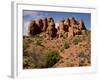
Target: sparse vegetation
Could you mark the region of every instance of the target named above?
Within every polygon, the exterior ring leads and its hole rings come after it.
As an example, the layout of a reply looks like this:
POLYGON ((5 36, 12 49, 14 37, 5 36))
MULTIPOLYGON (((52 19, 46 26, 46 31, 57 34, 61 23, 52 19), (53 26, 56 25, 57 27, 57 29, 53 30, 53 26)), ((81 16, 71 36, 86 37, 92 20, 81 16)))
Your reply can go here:
POLYGON ((83 58, 85 57, 85 55, 83 51, 82 51, 78 53, 78 57, 83 58))
POLYGON ((81 42, 81 40, 79 36, 75 36, 73 39, 73 44, 76 45, 80 42, 81 42))
POLYGON ((41 41, 37 40, 36 41, 36 45, 41 45, 41 41))
POLYGON ((67 40, 65 42, 64 40, 63 47, 66 49, 70 47, 69 44, 69 43, 67 40))
POLYGON ((24 42, 23 45, 23 50, 26 50, 29 46, 30 45, 24 42))
POLYGON ((82 51, 78 53, 79 62, 79 66, 86 66, 88 63, 90 59, 86 57, 88 57, 88 55, 87 55, 82 51), (84 62, 88 61, 87 62, 87 63, 84 62))
POLYGON ((46 65, 47 67, 51 67, 60 60, 60 56, 58 52, 59 51, 48 50, 46 54, 45 55, 45 59, 46 65))
POLYGON ((29 69, 36 68, 36 66, 32 61, 30 58, 31 57, 24 56, 23 61, 23 68, 25 69, 29 69))
POLYGON ((70 44, 68 40, 66 39, 65 38, 62 42, 62 47, 60 49, 61 53, 64 49, 68 49, 70 46, 70 44))
POLYGON ((58 52, 56 51, 49 50, 45 53, 44 54, 40 52, 39 54, 36 50, 37 49, 33 49, 33 54, 32 52, 31 60, 29 57, 25 57, 24 55, 23 63, 23 67, 26 68, 46 68, 51 67, 55 64, 60 60, 60 56, 58 52), (30 59, 30 60, 29 61, 29 59, 30 59))
POLYGON ((23 36, 23 68, 26 69, 44 68, 59 67, 72 67, 76 66, 79 67, 83 66, 87 66, 91 64, 91 43, 90 45, 91 37, 91 31, 88 31, 85 27, 84 22, 82 20, 78 22, 78 21, 73 18, 71 19, 70 18, 66 21, 62 19, 60 22, 58 27, 55 27, 55 25, 54 21, 52 17, 47 18, 49 19, 46 18, 47 21, 43 21, 43 23, 40 22, 42 22, 40 18, 40 20, 36 22, 37 21, 32 21, 32 24, 29 25, 28 34, 30 36, 23 36), (65 23, 67 22, 68 24, 65 23), (75 22, 73 22, 74 20, 75 22), (42 29, 43 27, 43 31, 42 29), (74 23, 71 23, 72 22, 74 23), (42 25, 39 25, 40 24, 42 25), (79 25, 80 24, 82 25, 79 25))

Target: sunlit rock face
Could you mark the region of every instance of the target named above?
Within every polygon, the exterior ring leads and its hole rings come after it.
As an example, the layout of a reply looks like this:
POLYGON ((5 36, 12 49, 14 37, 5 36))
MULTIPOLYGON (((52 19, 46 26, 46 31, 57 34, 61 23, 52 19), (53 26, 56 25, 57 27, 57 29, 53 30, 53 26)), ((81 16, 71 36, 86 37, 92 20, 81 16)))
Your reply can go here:
POLYGON ((48 17, 47 20, 48 25, 46 33, 48 34, 48 37, 56 37, 57 28, 56 30, 55 25, 55 23, 53 18, 52 17, 48 17))
POLYGON ((83 20, 82 19, 79 21, 76 20, 75 17, 70 17, 66 19, 65 20, 63 16, 59 21, 58 25, 56 26, 53 18, 51 17, 47 17, 47 18, 35 20, 31 21, 28 27, 29 29, 28 30, 28 34, 29 36, 33 36, 37 34, 43 33, 49 38, 58 37, 56 38, 61 37, 72 37, 76 35, 79 35, 84 34, 87 29, 86 28, 83 20))
POLYGON ((48 26, 47 19, 48 18, 44 18, 43 21, 43 27, 42 31, 46 32, 44 31, 46 31, 48 26))

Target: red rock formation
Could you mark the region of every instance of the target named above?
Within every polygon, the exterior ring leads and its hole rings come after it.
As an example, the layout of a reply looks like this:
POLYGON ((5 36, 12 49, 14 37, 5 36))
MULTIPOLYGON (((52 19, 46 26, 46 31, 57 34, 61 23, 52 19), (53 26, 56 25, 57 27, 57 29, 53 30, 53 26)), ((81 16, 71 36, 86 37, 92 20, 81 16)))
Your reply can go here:
POLYGON ((67 26, 71 26, 71 23, 69 18, 68 17, 65 23, 67 26))
POLYGON ((40 19, 38 21, 37 19, 37 24, 39 28, 39 33, 41 33, 43 28, 43 21, 44 20, 40 19))
POLYGON ((79 26, 80 30, 86 30, 86 28, 84 24, 84 21, 81 19, 79 22, 79 23, 80 28, 79 26))
MULTIPOLYGON (((72 37, 76 35, 80 35, 81 33, 80 27, 80 23, 76 20, 75 19, 74 17, 73 17, 69 19, 70 25, 69 30, 68 37, 72 37)), ((82 23, 81 21, 81 27, 82 25, 83 21, 82 23)))
POLYGON ((30 22, 28 30, 28 34, 29 36, 33 36, 37 34, 41 33, 41 29, 39 25, 38 26, 35 20, 34 20, 30 22))
POLYGON ((57 31, 55 27, 55 23, 52 17, 48 17, 47 20, 48 24, 47 33, 49 37, 56 37, 56 33, 57 31))
POLYGON ((36 24, 35 20, 34 20, 30 22, 28 29, 28 35, 31 36, 35 35, 36 34, 35 30, 36 31, 37 24, 36 24))
POLYGON ((66 22, 65 19, 62 17, 59 23, 59 25, 57 29, 55 27, 55 23, 53 18, 52 17, 48 17, 46 18, 42 19, 44 20, 40 19, 39 20, 38 19, 37 24, 35 20, 31 21, 29 27, 29 33, 28 31, 29 36, 33 36, 42 32, 43 32, 43 36, 47 36, 48 38, 53 37, 57 37, 55 36, 60 37, 72 37, 76 35, 80 35, 86 32, 86 28, 83 20, 82 19, 78 22, 74 17, 68 18, 67 18, 66 22))
POLYGON ((64 37, 68 35, 66 35, 67 29, 67 25, 65 25, 64 21, 65 23, 65 21, 63 17, 62 17, 59 24, 59 29, 57 33, 59 37, 64 37))
POLYGON ((48 26, 47 19, 48 18, 44 18, 43 21, 43 27, 42 31, 46 31, 48 26))

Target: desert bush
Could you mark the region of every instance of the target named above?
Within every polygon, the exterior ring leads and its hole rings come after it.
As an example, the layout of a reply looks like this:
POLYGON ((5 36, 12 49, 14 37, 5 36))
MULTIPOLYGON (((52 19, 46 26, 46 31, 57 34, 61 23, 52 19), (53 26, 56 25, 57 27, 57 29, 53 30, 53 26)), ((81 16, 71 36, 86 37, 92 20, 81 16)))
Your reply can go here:
POLYGON ((30 45, 25 42, 23 42, 23 56, 28 56, 28 52, 26 50, 29 46, 30 45))
POLYGON ((23 68, 28 68, 29 64, 29 60, 26 56, 26 59, 24 56, 23 61, 23 68))
POLYGON ((61 44, 60 51, 63 52, 65 50, 63 49, 68 49, 70 46, 69 40, 65 39, 63 39, 61 44))
POLYGON ((23 59, 23 69, 29 69, 37 67, 36 66, 32 61, 30 58, 31 57, 24 56, 23 59))
POLYGON ((23 50, 26 50, 29 46, 30 45, 24 42, 23 43, 23 50))
POLYGON ((44 60, 45 58, 46 67, 51 67, 55 64, 60 60, 60 57, 59 52, 51 50, 48 50, 46 54, 45 55, 44 60))
POLYGON ((41 45, 41 41, 37 40, 36 41, 36 45, 41 45))
POLYGON ((73 44, 77 45, 80 41, 81 43, 81 40, 79 36, 75 36, 73 39, 73 44))
POLYGON ((51 67, 56 63, 59 61, 60 57, 59 53, 56 51, 48 50, 47 52, 43 54, 44 53, 40 53, 34 52, 32 54, 32 58, 34 65, 35 63, 36 68, 46 68, 51 67))
POLYGON ((85 57, 86 57, 86 56, 83 51, 81 51, 78 53, 78 57, 82 58, 85 57))
POLYGON ((36 45, 44 47, 44 45, 42 43, 41 39, 35 39, 34 43, 35 41, 35 45, 36 45))
POLYGON ((85 62, 87 59, 87 55, 84 55, 86 54, 82 51, 78 53, 79 62, 79 66, 86 66, 85 62))
POLYGON ((70 44, 68 40, 64 39, 62 42, 62 47, 60 49, 61 53, 64 49, 68 49, 70 46, 70 44))
POLYGON ((69 43, 67 40, 65 42, 64 40, 63 47, 66 49, 70 47, 69 44, 69 43))
POLYGON ((27 39, 28 43, 34 42, 33 41, 33 40, 29 38, 27 39))
POLYGON ((60 60, 60 56, 58 51, 49 50, 48 49, 46 53, 41 53, 43 52, 39 51, 39 48, 37 52, 37 48, 33 48, 32 56, 30 57, 25 57, 24 55, 23 64, 24 68, 28 68, 26 69, 31 68, 46 68, 51 67, 55 64, 60 60))
POLYGON ((33 47, 32 52, 27 52, 31 55, 29 56, 24 55, 23 58, 23 65, 24 69, 28 69, 31 68, 29 69, 36 68, 40 68, 44 67, 43 56, 41 50, 41 48, 37 47, 33 47))
POLYGON ((41 68, 45 67, 44 59, 44 55, 40 48, 38 47, 34 47, 32 53, 32 62, 35 64, 36 68, 41 68))

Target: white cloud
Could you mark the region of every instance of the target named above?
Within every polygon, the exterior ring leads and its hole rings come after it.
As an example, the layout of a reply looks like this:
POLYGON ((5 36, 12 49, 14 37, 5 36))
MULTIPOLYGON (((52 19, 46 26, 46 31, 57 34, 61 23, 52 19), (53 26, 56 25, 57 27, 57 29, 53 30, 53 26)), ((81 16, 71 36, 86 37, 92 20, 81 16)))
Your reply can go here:
POLYGON ((25 11, 24 12, 23 16, 31 15, 35 14, 33 15, 38 15, 39 13, 39 12, 27 11, 29 10, 25 11))
POLYGON ((25 22, 23 26, 23 35, 28 35, 28 27, 30 22, 28 21, 29 22, 25 22))
POLYGON ((46 13, 41 12, 37 11, 39 12, 33 11, 24 11, 23 16, 28 18, 29 20, 34 19, 36 20, 37 19, 43 18, 49 15, 46 13))

